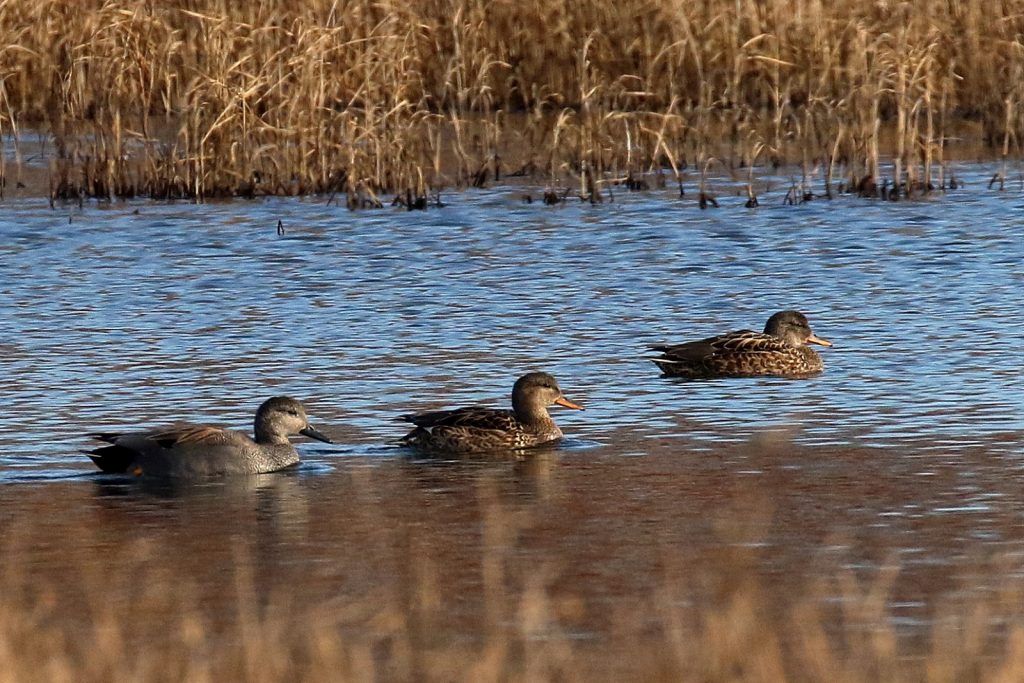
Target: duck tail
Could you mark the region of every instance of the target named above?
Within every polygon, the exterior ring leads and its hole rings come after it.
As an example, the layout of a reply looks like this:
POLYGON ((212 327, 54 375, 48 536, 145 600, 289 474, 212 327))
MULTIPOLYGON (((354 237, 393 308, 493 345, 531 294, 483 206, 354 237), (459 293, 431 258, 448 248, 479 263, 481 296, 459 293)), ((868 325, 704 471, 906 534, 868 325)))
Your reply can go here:
POLYGON ((126 473, 137 455, 131 450, 115 445, 111 446, 103 447, 90 451, 81 451, 86 455, 97 465, 101 471, 108 473, 126 473))

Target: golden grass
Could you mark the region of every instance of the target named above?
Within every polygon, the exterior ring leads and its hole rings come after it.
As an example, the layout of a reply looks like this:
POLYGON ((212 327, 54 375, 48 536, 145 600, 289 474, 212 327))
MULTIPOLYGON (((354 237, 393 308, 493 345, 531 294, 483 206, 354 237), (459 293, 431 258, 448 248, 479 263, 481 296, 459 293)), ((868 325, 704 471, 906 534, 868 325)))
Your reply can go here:
POLYGON ((431 0, 413 3, 384 0, 284 2, 280 1, 14 0, 0 4, 0 128, 16 138, 37 127, 54 138, 53 193, 60 196, 131 196, 138 192, 160 197, 346 192, 351 206, 375 205, 381 192, 426 194, 430 188, 482 184, 510 171, 534 172, 554 186, 573 181, 592 200, 599 184, 643 172, 762 163, 798 164, 808 178, 822 173, 829 194, 836 171, 866 192, 884 177, 904 195, 943 184, 945 142, 954 121, 967 118, 1003 157, 1020 148, 1024 15, 1015 1, 933 0, 924 3, 802 0, 619 0, 431 0), (882 123, 892 128, 892 143, 882 148, 882 123), (880 168, 884 154, 892 155, 892 168, 880 168))
MULTIPOLYGON (((319 527, 371 524, 368 538, 351 552, 365 552, 383 540, 386 555, 398 539, 396 564, 383 572, 375 568, 371 584, 347 588, 317 583, 317 561, 296 568, 297 581, 268 581, 267 573, 298 566, 286 549, 295 540, 281 537, 283 558, 266 554, 269 526, 236 519, 224 529, 191 529, 190 515, 168 500, 156 526, 137 526, 152 515, 152 504, 100 505, 102 516, 86 505, 62 515, 45 500, 48 522, 23 514, 16 525, 5 528, 0 577, 0 679, 7 681, 373 681, 663 681, 840 682, 921 681, 932 683, 1024 680, 1024 595, 1015 566, 994 560, 978 563, 972 576, 933 610, 930 623, 899 633, 894 602, 900 567, 885 561, 878 570, 841 569, 841 559, 807 559, 817 566, 812 580, 766 579, 756 543, 771 521, 756 499, 736 502, 743 514, 715 513, 721 551, 704 557, 697 572, 682 548, 662 547, 651 589, 610 603, 576 592, 573 576, 560 576, 559 557, 521 567, 509 549, 541 524, 540 511, 508 510, 486 485, 480 490, 481 526, 476 557, 459 557, 457 565, 443 564, 442 553, 372 518, 324 519, 319 527), (469 568, 475 595, 448 585, 464 582, 469 568), (210 536, 201 558, 189 554, 210 536), (991 576, 1008 577, 993 588, 991 576), (105 518, 105 529, 91 526, 105 518)), ((352 565, 377 568, 382 557, 372 552, 352 565)), ((331 551, 320 550, 313 555, 323 560, 331 551)))

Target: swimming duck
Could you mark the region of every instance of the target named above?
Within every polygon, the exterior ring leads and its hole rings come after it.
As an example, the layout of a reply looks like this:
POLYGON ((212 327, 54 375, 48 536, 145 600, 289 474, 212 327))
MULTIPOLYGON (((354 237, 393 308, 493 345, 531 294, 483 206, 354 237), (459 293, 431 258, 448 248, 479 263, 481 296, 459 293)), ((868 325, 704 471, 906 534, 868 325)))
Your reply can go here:
POLYGON ((762 333, 741 330, 701 340, 674 345, 658 345, 650 348, 663 353, 660 357, 651 359, 666 376, 683 377, 692 379, 761 376, 766 375, 792 377, 806 376, 823 370, 823 360, 808 344, 817 344, 831 348, 832 343, 813 334, 806 316, 796 310, 777 312, 769 318, 762 333))
POLYGON ((402 420, 415 424, 416 428, 401 439, 400 444, 435 453, 465 454, 501 450, 524 449, 555 441, 564 435, 549 415, 547 408, 552 404, 583 411, 583 407, 565 398, 553 376, 544 372, 531 372, 519 378, 512 389, 512 410, 501 410, 476 406, 401 416, 402 420))
POLYGON ((299 401, 288 397, 273 397, 264 402, 256 412, 254 427, 255 440, 240 432, 207 425, 180 423, 147 431, 119 433, 96 433, 89 435, 110 445, 85 452, 103 472, 164 477, 197 477, 225 474, 250 474, 271 472, 299 463, 298 453, 289 441, 289 435, 301 434, 331 444, 330 439, 310 426, 304 407, 299 401))

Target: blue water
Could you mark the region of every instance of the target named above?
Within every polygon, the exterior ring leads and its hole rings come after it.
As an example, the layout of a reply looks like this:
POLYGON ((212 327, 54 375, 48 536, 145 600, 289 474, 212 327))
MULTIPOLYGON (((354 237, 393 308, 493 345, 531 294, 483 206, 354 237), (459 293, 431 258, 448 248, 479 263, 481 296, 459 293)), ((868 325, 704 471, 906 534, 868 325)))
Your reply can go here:
MULTIPOLYGON (((325 462, 344 454, 393 455, 385 446, 402 434, 392 418, 406 411, 475 402, 504 406, 514 379, 531 368, 554 372, 567 396, 588 406, 585 414, 556 414, 570 439, 616 448, 612 428, 626 426, 657 436, 679 435, 706 441, 740 440, 767 426, 785 427, 806 443, 893 446, 906 442, 1018 449, 1024 422, 1024 393, 1020 389, 1020 292, 1024 283, 1024 200, 1016 192, 990 192, 969 188, 924 201, 885 203, 846 197, 791 207, 765 197, 759 210, 743 209, 740 197, 723 197, 724 208, 706 211, 666 194, 617 194, 614 204, 522 204, 518 187, 453 194, 445 208, 423 212, 392 210, 351 212, 320 199, 283 199, 198 205, 141 202, 49 210, 43 201, 8 202, 0 228, 0 316, 4 410, 0 416, 0 481, 26 470, 89 471, 91 464, 77 454, 83 432, 175 419, 205 419, 246 429, 255 406, 272 394, 288 393, 307 401, 321 424, 345 437, 337 449, 312 448, 325 462), (772 312, 788 307, 806 312, 817 334, 833 341, 822 376, 798 381, 759 379, 691 383, 660 378, 644 346, 651 343, 684 341, 740 328, 759 329, 772 312)), ((988 170, 964 177, 979 188, 988 170)))
MULTIPOLYGON (((494 556, 515 576, 547 571, 553 593, 582 606, 566 632, 601 647, 611 616, 660 594, 667 566, 676 566, 687 592, 724 548, 751 549, 772 600, 805 596, 808 583, 837 571, 874 572, 894 561, 904 569, 887 614, 897 631, 927 625, 949 596, 983 595, 1021 579, 1024 454, 1021 295, 1024 285, 1024 195, 984 189, 991 167, 958 170, 968 188, 897 204, 845 197, 786 207, 782 190, 762 196, 760 209, 743 209, 744 196, 721 192, 721 209, 704 211, 669 192, 623 193, 603 205, 522 203, 523 187, 502 187, 445 195, 447 207, 421 212, 348 210, 320 199, 273 199, 203 204, 137 202, 49 208, 44 200, 6 200, 0 225, 0 550, 31 569, 34 585, 60 585, 89 566, 100 576, 123 571, 119 551, 127 537, 151 544, 178 584, 195 586, 214 618, 236 612, 234 575, 224 549, 248 548, 263 591, 279 591, 302 604, 360 605, 370 590, 404 594, 410 566, 436 562, 447 638, 472 640, 488 622, 494 556), (314 424, 338 444, 299 442, 300 470, 247 481, 153 490, 142 482, 104 479, 83 454, 87 433, 188 419, 250 430, 253 411, 265 398, 283 393, 304 400, 314 424), (413 460, 393 443, 405 432, 398 414, 473 403, 505 407, 515 378, 534 368, 550 371, 585 412, 552 410, 567 439, 524 461, 442 463, 413 460), (806 312, 817 335, 832 341, 822 374, 805 380, 753 379, 690 382, 660 377, 646 345, 691 340, 741 328, 760 329, 771 313, 790 307, 806 312), (515 530, 493 538, 495 523, 497 517, 515 530), (1004 559, 979 570, 976 559, 1004 559)), ((104 587, 101 600, 131 606, 119 583, 104 587)), ((158 631, 163 617, 142 613, 136 617, 158 631)))

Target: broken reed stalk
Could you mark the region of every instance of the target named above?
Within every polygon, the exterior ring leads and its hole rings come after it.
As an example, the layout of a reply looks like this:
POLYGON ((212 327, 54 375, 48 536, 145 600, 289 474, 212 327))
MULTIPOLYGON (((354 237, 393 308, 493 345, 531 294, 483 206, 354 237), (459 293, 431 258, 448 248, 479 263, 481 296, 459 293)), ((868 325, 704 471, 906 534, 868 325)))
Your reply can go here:
POLYGON ((904 185, 903 170, 906 160, 907 114, 907 75, 906 71, 907 65, 905 60, 900 59, 895 64, 895 83, 894 92, 896 103, 896 130, 895 153, 893 157, 893 190, 890 198, 900 199, 901 189, 904 185))
POLYGON ((1001 155, 1000 182, 1000 190, 1003 190, 1007 175, 1008 158, 1010 145, 1011 129, 1014 107, 1012 98, 1008 96, 1005 101, 1005 118, 1003 140, 1001 155))

